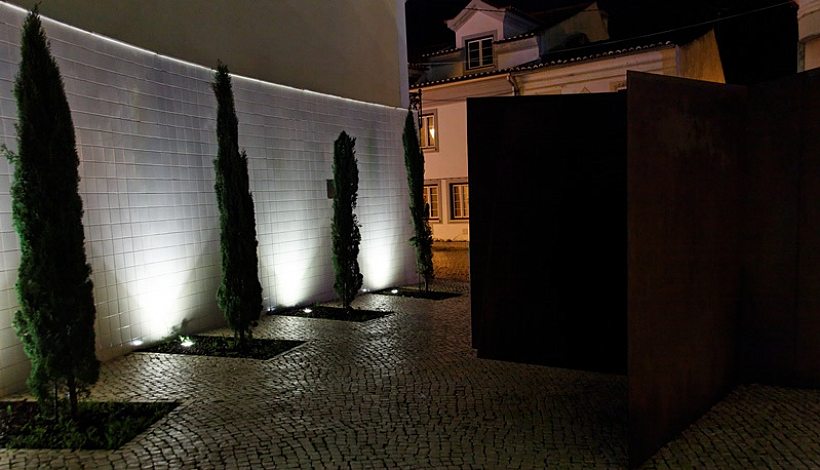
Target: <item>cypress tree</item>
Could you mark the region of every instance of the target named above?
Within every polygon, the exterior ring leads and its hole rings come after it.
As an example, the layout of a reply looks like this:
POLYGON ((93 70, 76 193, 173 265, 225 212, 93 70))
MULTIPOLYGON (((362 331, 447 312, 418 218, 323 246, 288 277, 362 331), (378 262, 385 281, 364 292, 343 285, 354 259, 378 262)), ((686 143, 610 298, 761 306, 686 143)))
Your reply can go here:
POLYGON ((333 169, 335 190, 333 204, 332 234, 333 260, 335 275, 334 289, 342 301, 344 308, 350 310, 352 302, 362 285, 363 276, 360 271, 357 259, 361 237, 357 220, 354 210, 357 204, 358 178, 357 161, 355 155, 355 139, 342 132, 334 145, 334 156, 333 169))
POLYGON ((410 238, 410 242, 414 245, 416 253, 417 271, 419 275, 423 280, 425 285, 425 290, 429 291, 430 285, 434 277, 434 272, 432 258, 432 234, 423 197, 424 181, 424 156, 420 148, 415 123, 412 112, 408 112, 403 135, 404 153, 409 191, 409 208, 414 227, 414 236, 410 238))
POLYGON ((258 277, 257 245, 253 199, 249 189, 249 180, 246 154, 238 149, 238 121, 236 116, 230 75, 226 65, 219 63, 212 86, 218 102, 217 124, 218 154, 214 161, 216 177, 215 188, 220 215, 220 238, 222 261, 222 280, 217 293, 218 304, 235 336, 237 348, 244 348, 247 339, 252 338, 252 327, 256 325, 262 311, 262 289, 258 277))
POLYGON ((32 365, 27 386, 43 406, 53 392, 55 411, 59 397, 67 389, 71 414, 77 416, 78 396, 98 380, 99 362, 95 355, 95 310, 90 266, 86 261, 82 220, 83 206, 78 190, 79 176, 78 172, 79 160, 75 145, 74 128, 59 69, 49 50, 49 46, 36 6, 26 18, 22 30, 21 62, 14 89, 18 107, 17 140, 17 155, 7 154, 14 166, 14 181, 11 188, 14 225, 20 240, 21 256, 16 287, 20 309, 15 313, 13 324, 32 365))

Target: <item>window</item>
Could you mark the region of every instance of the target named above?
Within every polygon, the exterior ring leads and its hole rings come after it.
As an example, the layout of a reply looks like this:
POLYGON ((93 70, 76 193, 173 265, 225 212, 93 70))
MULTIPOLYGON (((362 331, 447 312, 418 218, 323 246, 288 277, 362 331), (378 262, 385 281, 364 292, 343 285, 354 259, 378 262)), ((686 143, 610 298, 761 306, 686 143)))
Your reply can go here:
POLYGON ((439 189, 438 185, 425 185, 423 194, 427 218, 433 220, 439 220, 439 189))
POLYGON ((467 183, 460 183, 450 185, 451 191, 451 219, 469 219, 469 187, 467 183))
POLYGON ((420 136, 421 142, 420 142, 422 150, 438 150, 437 120, 437 116, 434 112, 429 114, 423 114, 421 118, 421 123, 420 136))
POLYGON ((489 66, 493 65, 493 53, 492 46, 493 38, 491 36, 466 41, 467 59, 467 68, 471 69, 489 66))

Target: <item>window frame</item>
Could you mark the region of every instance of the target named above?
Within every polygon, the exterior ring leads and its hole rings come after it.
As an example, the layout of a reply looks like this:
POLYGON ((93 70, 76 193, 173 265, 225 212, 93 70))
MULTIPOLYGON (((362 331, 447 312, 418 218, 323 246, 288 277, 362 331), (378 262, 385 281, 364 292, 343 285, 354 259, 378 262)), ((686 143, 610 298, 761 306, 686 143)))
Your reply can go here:
MULTIPOLYGON (((459 182, 453 182, 449 183, 449 199, 450 219, 454 221, 469 221, 470 217, 469 210, 469 183, 465 181, 461 181, 459 182), (459 204, 461 212, 466 212, 466 215, 462 215, 460 216, 456 215, 456 205, 455 188, 457 187, 463 187, 467 189, 466 205, 462 202, 459 204)), ((460 201, 465 201, 463 189, 460 196, 460 201)))
POLYGON ((424 110, 421 115, 421 127, 419 130, 420 142, 420 147, 422 151, 435 152, 439 151, 439 145, 440 137, 437 113, 437 110, 433 109, 428 111, 424 110), (426 119, 431 119, 433 123, 433 131, 434 145, 429 145, 429 138, 427 135, 427 129, 425 126, 426 119))
POLYGON ((425 183, 423 186, 423 195, 425 204, 429 204, 429 190, 435 189, 436 195, 435 206, 430 203, 430 213, 425 214, 430 222, 435 223, 441 222, 442 219, 441 214, 441 197, 440 184, 437 182, 433 183, 425 183), (437 214, 433 218, 432 213, 434 209, 437 214))
POLYGON ((495 40, 495 34, 485 33, 469 37, 464 39, 465 67, 466 70, 475 70, 493 67, 495 66, 495 50, 494 46, 495 40), (470 44, 478 42, 478 53, 479 65, 471 66, 470 55, 470 44), (485 41, 489 41, 490 45, 490 63, 485 63, 484 61, 485 57, 483 53, 483 47, 482 43, 485 41))

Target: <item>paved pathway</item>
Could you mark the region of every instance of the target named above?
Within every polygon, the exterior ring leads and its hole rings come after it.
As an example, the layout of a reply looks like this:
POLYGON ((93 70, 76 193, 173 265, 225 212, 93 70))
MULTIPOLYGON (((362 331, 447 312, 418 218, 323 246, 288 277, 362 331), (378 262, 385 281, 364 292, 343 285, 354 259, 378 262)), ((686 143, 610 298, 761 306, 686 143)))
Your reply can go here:
POLYGON ((674 440, 661 449, 643 468, 649 469, 711 468, 748 469, 820 469, 820 391, 755 385, 745 385, 738 388, 674 440))
POLYGON ((433 262, 435 275, 437 279, 443 279, 469 282, 470 277, 469 268, 469 261, 468 242, 459 242, 435 241, 433 245, 433 262))
MULTIPOLYGON (((469 299, 467 295, 438 302, 367 294, 356 301, 356 307, 392 309, 398 313, 365 324, 287 317, 266 317, 257 331, 258 337, 306 339, 308 344, 267 361, 135 353, 104 365, 100 383, 92 390, 95 399, 142 400, 174 400, 182 402, 172 413, 118 451, 0 450, 0 468, 482 468, 622 468, 626 463, 625 444, 626 384, 625 377, 477 359, 469 346, 469 299)), ((760 468, 820 465, 820 392, 754 387, 741 388, 647 464, 647 468, 713 467, 760 468)), ((466 290, 466 283, 439 283, 439 287, 466 290)))

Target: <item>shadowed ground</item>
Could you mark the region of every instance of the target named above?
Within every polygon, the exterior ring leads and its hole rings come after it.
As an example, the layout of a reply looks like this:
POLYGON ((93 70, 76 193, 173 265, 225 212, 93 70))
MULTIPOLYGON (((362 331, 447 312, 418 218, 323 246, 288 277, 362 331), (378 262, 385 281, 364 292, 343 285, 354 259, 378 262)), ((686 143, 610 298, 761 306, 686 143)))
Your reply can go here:
MULTIPOLYGON (((144 353, 132 354, 106 364, 91 397, 100 400, 173 400, 182 402, 174 411, 118 451, 0 450, 0 468, 437 468, 622 468, 626 462, 626 380, 619 376, 477 359, 470 347, 468 285, 463 283, 438 281, 436 289, 460 291, 466 295, 439 301, 370 294, 358 297, 355 307, 392 310, 397 313, 365 323, 290 317, 263 317, 256 337, 309 340, 305 345, 267 361, 144 353)), ((740 388, 651 460, 645 468, 805 468, 820 463, 820 392, 751 386, 740 388)))

